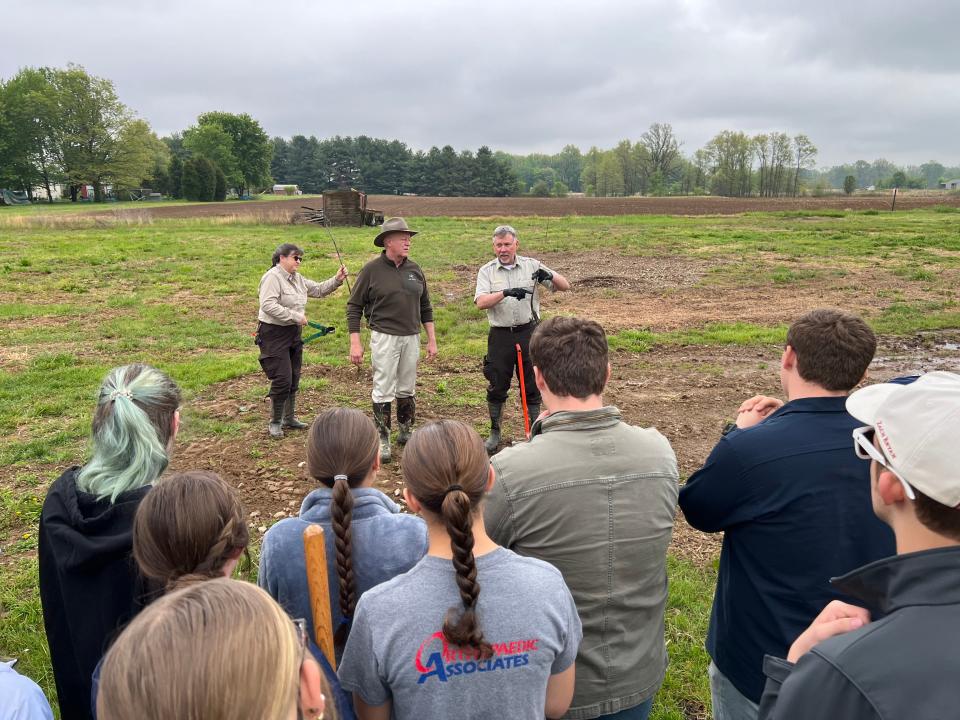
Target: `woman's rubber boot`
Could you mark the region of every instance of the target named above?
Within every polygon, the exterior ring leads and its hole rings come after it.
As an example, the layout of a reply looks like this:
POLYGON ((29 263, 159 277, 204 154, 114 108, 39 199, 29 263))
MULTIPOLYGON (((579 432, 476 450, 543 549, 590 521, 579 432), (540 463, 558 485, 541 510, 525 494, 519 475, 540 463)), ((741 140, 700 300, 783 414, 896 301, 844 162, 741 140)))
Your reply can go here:
POLYGON ((416 404, 415 397, 409 397, 397 398, 397 417, 399 429, 397 441, 399 446, 404 446, 410 437, 415 419, 416 404))
POLYGON ((490 434, 484 444, 488 455, 493 455, 497 450, 501 441, 500 425, 503 406, 503 403, 488 402, 491 430, 490 434))
POLYGON ((296 392, 291 392, 284 404, 284 411, 282 423, 282 427, 298 430, 306 429, 308 425, 300 421, 296 417, 296 403, 295 405, 296 392))
POLYGON ((282 399, 275 397, 271 397, 271 419, 268 428, 269 434, 272 438, 279 439, 285 437, 282 426, 284 406, 285 404, 282 399))
POLYGON ((375 424, 376 424, 379 436, 380 456, 381 463, 391 463, 391 446, 390 442, 391 422, 391 402, 384 403, 372 403, 375 424))

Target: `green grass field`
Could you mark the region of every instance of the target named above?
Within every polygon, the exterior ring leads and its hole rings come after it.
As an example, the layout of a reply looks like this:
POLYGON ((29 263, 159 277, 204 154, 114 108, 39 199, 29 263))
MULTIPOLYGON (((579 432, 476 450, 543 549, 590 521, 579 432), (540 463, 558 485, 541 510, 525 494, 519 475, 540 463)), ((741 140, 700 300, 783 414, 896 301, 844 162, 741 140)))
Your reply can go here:
MULTIPOLYGON (((260 372, 251 336, 256 322, 256 287, 276 245, 294 241, 307 251, 302 273, 317 280, 333 275, 337 264, 327 232, 314 226, 260 225, 240 221, 158 220, 147 224, 105 223, 101 227, 67 228, 35 227, 14 220, 24 215, 20 208, 0 208, 0 625, 0 656, 20 657, 18 669, 33 678, 54 698, 36 588, 36 524, 46 488, 65 466, 83 462, 95 391, 107 368, 144 360, 170 373, 186 391, 183 446, 244 430, 190 408, 191 400, 260 372)), ((516 221, 523 252, 544 257, 574 282, 574 291, 547 310, 602 318, 621 366, 681 347, 708 358, 719 347, 746 352, 782 343, 787 325, 801 307, 850 302, 883 336, 898 337, 960 328, 960 223, 956 214, 932 210, 889 213, 788 213, 714 217, 528 218, 516 221), (639 295, 670 304, 672 314, 636 313, 626 303, 639 295), (719 300, 718 313, 676 314, 689 305, 719 300), (623 268, 656 267, 665 267, 663 277, 637 279, 623 268), (597 278, 613 275, 622 283, 599 286, 597 278)), ((460 370, 475 367, 485 350, 486 320, 471 304, 477 267, 490 257, 489 233, 495 224, 512 219, 409 218, 419 231, 411 255, 422 265, 431 284, 440 349, 446 365, 430 379, 432 397, 475 416, 478 429, 483 428, 482 380, 460 370)), ((667 621, 671 666, 654 710, 655 719, 697 717, 710 711, 704 641, 715 577, 714 564, 677 555, 671 559, 671 593, 667 621)), ((337 334, 311 347, 308 366, 338 368, 348 365, 342 291, 308 306, 310 316, 338 326, 337 334)), ((352 273, 373 256, 372 229, 336 228, 335 234, 352 273)), ((32 216, 69 210, 36 206, 25 210, 32 216)), ((706 377, 727 372, 716 363, 697 371, 706 377)), ((333 398, 348 396, 343 388, 331 386, 333 398)), ((687 467, 704 459, 687 457, 687 467)))

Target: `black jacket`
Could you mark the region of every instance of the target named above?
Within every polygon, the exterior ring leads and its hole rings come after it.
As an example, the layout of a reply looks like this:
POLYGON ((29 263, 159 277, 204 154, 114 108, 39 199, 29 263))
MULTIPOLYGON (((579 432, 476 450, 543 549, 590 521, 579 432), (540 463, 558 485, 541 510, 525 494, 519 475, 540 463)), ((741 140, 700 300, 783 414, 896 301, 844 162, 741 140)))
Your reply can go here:
POLYGON ((927 720, 959 717, 960 705, 960 547, 950 547, 895 556, 869 564, 833 581, 842 591, 862 601, 870 610, 873 621, 861 629, 820 642, 794 666, 782 659, 767 657, 763 666, 768 678, 760 708, 761 720, 797 720, 809 718, 842 718, 846 720, 902 719, 927 720))
POLYGON ((124 493, 113 503, 76 490, 76 477, 79 467, 71 467, 51 485, 42 508, 38 541, 40 594, 46 631, 62 718, 68 720, 90 718, 91 679, 94 668, 111 641, 142 606, 145 590, 132 557, 132 526, 137 507, 150 488, 146 487, 124 493))

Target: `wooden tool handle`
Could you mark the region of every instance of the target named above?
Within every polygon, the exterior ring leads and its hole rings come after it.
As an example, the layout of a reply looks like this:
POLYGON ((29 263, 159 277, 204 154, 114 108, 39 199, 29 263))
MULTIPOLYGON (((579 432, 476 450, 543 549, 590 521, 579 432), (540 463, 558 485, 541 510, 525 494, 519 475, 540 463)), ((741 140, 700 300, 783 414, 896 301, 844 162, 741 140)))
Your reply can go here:
POLYGON ((326 657, 331 667, 335 670, 336 666, 329 587, 324 531, 321 526, 313 524, 304 530, 303 536, 306 565, 307 580, 314 625, 314 635, 317 644, 326 657))

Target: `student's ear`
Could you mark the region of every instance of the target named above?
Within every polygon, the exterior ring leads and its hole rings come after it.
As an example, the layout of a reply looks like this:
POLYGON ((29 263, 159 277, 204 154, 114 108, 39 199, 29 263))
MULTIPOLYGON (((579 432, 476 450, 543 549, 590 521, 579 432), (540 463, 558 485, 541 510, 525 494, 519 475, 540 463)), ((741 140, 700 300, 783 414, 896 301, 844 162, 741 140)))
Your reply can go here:
POLYGON ((903 485, 893 472, 881 467, 877 477, 877 493, 884 504, 889 506, 904 502, 908 499, 903 485))
POLYGON ((177 436, 179 430, 181 418, 180 417, 180 410, 176 409, 173 415, 172 422, 172 431, 171 440, 177 436))
POLYGON ((485 486, 484 493, 488 493, 491 492, 495 481, 495 472, 491 463, 488 467, 488 479, 485 486))
POLYGON ((604 388, 609 381, 612 374, 612 368, 609 362, 607 364, 607 371, 604 383, 604 388))
POLYGON ((534 365, 533 369, 536 386, 542 393, 547 387, 538 366, 534 365))
POLYGON ((789 345, 787 345, 783 353, 781 360, 781 366, 783 370, 789 371, 795 368, 797 359, 795 350, 789 345))
POLYGON ((404 500, 411 512, 418 513, 421 511, 422 507, 418 500, 412 494, 407 487, 404 487, 402 493, 404 500))
POLYGON ((375 455, 374 462, 372 466, 372 470, 376 473, 381 469, 381 462, 379 454, 379 450, 375 455))
POLYGON ((319 665, 313 658, 308 656, 304 660, 300 669, 300 689, 299 693, 300 707, 304 718, 316 718, 323 715, 326 699, 322 691, 322 672, 319 665))

